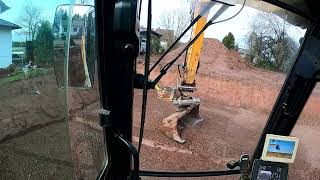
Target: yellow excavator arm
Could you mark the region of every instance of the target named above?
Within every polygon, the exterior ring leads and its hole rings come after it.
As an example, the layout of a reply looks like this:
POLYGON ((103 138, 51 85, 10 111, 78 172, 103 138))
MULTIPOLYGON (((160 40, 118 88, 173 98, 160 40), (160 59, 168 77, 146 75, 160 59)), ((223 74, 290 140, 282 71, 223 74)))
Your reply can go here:
MULTIPOLYGON (((185 85, 190 86, 194 86, 195 84, 195 79, 200 60, 200 58, 203 42, 204 37, 204 33, 203 32, 191 47, 190 47, 188 51, 186 63, 185 72, 182 84, 185 85)), ((204 15, 199 19, 199 20, 194 26, 192 32, 192 38, 194 38, 203 28, 207 22, 208 13, 204 15)), ((210 0, 203 0, 197 1, 197 0, 193 3, 195 3, 195 7, 196 7, 193 14, 193 17, 197 17, 200 13, 201 11, 204 7, 210 0)))
MULTIPOLYGON (((186 141, 179 135, 177 127, 179 122, 183 122, 190 126, 194 126, 203 120, 203 119, 199 111, 200 109, 200 99, 192 96, 192 93, 197 89, 196 86, 195 79, 200 62, 200 57, 202 49, 204 37, 204 32, 199 36, 197 35, 204 30, 202 29, 207 25, 209 10, 205 15, 203 10, 206 8, 211 1, 209 0, 193 0, 194 9, 193 14, 193 18, 200 17, 197 15, 201 15, 201 17, 193 27, 192 32, 192 39, 198 36, 198 38, 188 50, 187 59, 186 58, 184 73, 182 81, 178 81, 177 85, 175 87, 167 88, 162 89, 157 86, 156 88, 160 99, 167 100, 171 101, 173 105, 175 105, 178 111, 174 113, 161 121, 159 128, 164 134, 178 142, 183 143, 186 141)), ((211 21, 215 18, 219 17, 226 8, 221 6, 222 10, 216 13, 210 20, 211 21)))

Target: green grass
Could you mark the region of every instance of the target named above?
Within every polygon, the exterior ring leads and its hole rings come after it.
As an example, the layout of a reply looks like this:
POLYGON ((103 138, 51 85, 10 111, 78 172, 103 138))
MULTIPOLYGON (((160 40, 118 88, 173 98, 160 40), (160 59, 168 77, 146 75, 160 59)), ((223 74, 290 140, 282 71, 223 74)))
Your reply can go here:
POLYGON ((42 76, 48 74, 53 70, 49 69, 46 69, 39 68, 35 69, 29 69, 27 75, 25 75, 23 71, 21 69, 16 71, 13 75, 7 76, 9 77, 0 78, 0 86, 2 86, 6 84, 14 82, 19 81, 26 79, 42 76))

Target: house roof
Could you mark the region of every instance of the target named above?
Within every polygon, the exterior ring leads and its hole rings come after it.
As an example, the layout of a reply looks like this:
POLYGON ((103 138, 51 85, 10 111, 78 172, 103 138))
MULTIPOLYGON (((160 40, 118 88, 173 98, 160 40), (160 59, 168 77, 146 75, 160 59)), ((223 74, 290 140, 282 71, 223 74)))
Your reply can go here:
POLYGON ((8 10, 9 9, 11 9, 1 0, 0 1, 0 14, 8 10))
MULTIPOLYGON (((151 30, 151 35, 153 35, 159 38, 162 36, 162 35, 158 33, 155 31, 151 30)), ((140 33, 141 36, 146 36, 147 35, 147 31, 145 30, 141 30, 140 33)))
POLYGON ((3 27, 14 29, 20 29, 21 27, 19 25, 6 21, 2 19, 0 19, 0 28, 3 27))

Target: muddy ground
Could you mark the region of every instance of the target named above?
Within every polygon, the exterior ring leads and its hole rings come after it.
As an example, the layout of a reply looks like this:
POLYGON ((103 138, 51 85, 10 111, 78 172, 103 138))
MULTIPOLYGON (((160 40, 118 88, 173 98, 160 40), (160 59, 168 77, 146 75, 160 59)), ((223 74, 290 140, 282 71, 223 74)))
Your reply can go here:
MULTIPOLYGON (((237 52, 228 52, 221 43, 213 39, 205 39, 201 62, 196 82, 198 90, 193 94, 201 99, 200 111, 204 121, 194 127, 186 126, 182 132, 182 137, 187 140, 185 144, 180 144, 165 136, 158 128, 159 123, 162 119, 175 112, 175 107, 169 103, 158 99, 155 91, 149 91, 148 104, 144 138, 141 154, 141 168, 145 170, 177 170, 181 171, 226 169, 226 162, 237 159, 244 153, 252 154, 259 137, 285 78, 284 74, 259 69, 247 65, 237 52)), ((94 179, 104 159, 102 131, 98 123, 99 97, 97 85, 92 90, 72 90, 66 91, 57 87, 54 74, 44 76, 11 83, 0 87, 0 179, 94 179), (68 93, 68 109, 65 100, 68 93), (64 115, 68 112, 68 118, 64 115)), ((320 145, 316 141, 320 136, 320 125, 318 112, 320 107, 319 87, 317 87, 303 112, 292 134, 300 138, 300 142, 296 163, 290 166, 289 179, 297 180, 304 179, 315 180, 320 178, 320 145)), ((137 145, 138 137, 142 94, 142 90, 135 90, 133 134, 133 143, 137 145)), ((177 67, 174 67, 160 83, 161 87, 175 85, 178 75, 177 67)), ((238 175, 218 178, 198 178, 201 179, 238 179, 238 175)), ((168 62, 179 49, 172 52, 164 61, 168 62)), ((160 68, 157 68, 151 77, 155 77, 160 68)), ((138 70, 142 71, 143 63, 139 63, 138 70)), ((176 64, 184 62, 182 57, 176 64)))

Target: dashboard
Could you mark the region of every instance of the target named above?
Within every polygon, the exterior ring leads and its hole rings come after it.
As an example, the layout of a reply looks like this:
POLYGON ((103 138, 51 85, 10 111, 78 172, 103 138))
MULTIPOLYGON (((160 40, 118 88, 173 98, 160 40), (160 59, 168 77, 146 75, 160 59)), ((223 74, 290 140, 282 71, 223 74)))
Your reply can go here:
POLYGON ((287 180, 288 172, 288 164, 276 162, 265 161, 258 159, 254 161, 253 170, 252 169, 251 179, 254 180, 287 180))

